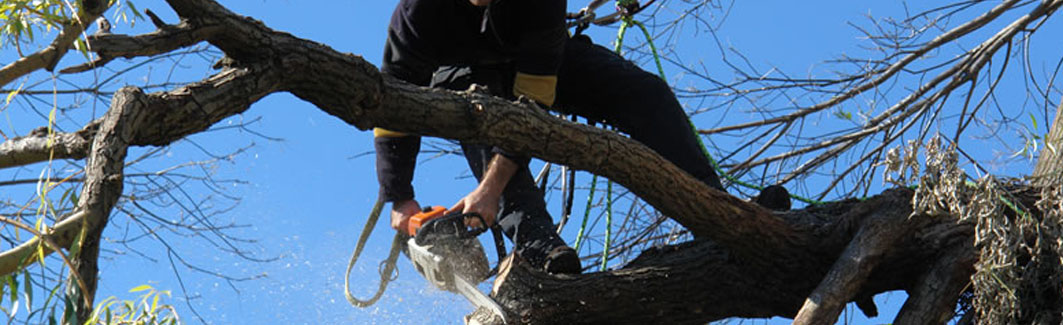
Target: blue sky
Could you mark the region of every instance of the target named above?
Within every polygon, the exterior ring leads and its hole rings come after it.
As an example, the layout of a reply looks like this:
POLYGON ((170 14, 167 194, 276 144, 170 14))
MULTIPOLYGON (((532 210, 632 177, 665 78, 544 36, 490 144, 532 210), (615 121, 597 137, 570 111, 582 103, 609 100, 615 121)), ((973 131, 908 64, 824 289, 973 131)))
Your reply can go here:
MULTIPOLYGON (((221 252, 202 241, 171 237, 170 242, 191 263, 237 277, 265 277, 232 283, 177 266, 196 311, 212 323, 297 323, 320 324, 344 323, 419 324, 457 323, 472 309, 461 297, 433 289, 404 260, 400 261, 400 275, 377 305, 362 310, 348 305, 343 296, 343 272, 365 218, 375 199, 377 189, 372 155, 361 155, 372 150, 371 134, 349 126, 288 94, 274 94, 255 104, 247 113, 221 122, 217 131, 196 135, 173 146, 160 158, 127 172, 150 172, 213 154, 228 153, 254 144, 238 155, 211 165, 218 179, 242 179, 247 184, 232 184, 227 193, 243 198, 233 210, 219 216, 218 224, 233 223, 249 226, 234 231, 238 236, 258 241, 244 246, 258 258, 277 258, 265 263, 249 262, 221 252), (277 142, 237 128, 222 128, 250 121, 249 129, 269 137, 284 139, 277 142)), ((755 65, 771 64, 796 75, 825 72, 818 63, 844 53, 859 51, 860 34, 846 22, 865 23, 865 15, 899 15, 904 8, 900 2, 824 1, 813 3, 777 0, 735 2, 719 34, 719 43, 741 49, 755 65)), ((396 1, 249 0, 224 2, 232 11, 261 20, 269 27, 328 45, 339 51, 358 54, 379 65, 388 18, 396 1)), ((171 301, 186 320, 194 320, 162 246, 143 241, 138 247, 150 260, 118 244, 105 244, 107 259, 102 262, 99 299, 112 295, 129 299, 128 288, 147 283, 176 293, 171 301)), ((452 155, 437 159, 424 155, 414 183, 420 203, 449 206, 476 185, 468 176, 463 158, 452 155)), ((377 285, 376 264, 386 255, 392 232, 382 220, 352 277, 356 295, 365 296, 377 285)), ((856 324, 889 322, 904 299, 902 292, 876 296, 882 317, 866 321, 858 312, 848 311, 856 324)), ((192 55, 183 58, 174 73, 175 80, 195 80, 210 74, 202 58, 192 55)), ((682 51, 704 51, 705 64, 713 67, 716 48, 710 35, 698 35, 682 51)), ((136 1, 138 9, 151 9, 167 21, 176 21, 175 15, 162 1, 136 1)), ((30 113, 13 109, 5 114, 15 121, 2 129, 23 133, 41 124, 35 121, 19 123, 19 114, 30 113)), ((616 29, 597 27, 590 31, 597 43, 609 46, 616 29)), ((0 172, 3 179, 31 176, 43 166, 31 166, 27 170, 0 172)), ((134 29, 116 22, 116 33, 144 32, 152 26, 139 21, 134 29)), ((669 81, 679 88, 694 82, 671 70, 669 81)), ((137 227, 117 217, 108 234, 137 227)), ((118 82, 133 85, 144 84, 144 73, 128 75, 118 82)), ((999 171, 1019 174, 1029 166, 1002 166, 999 171)), ((153 69, 150 81, 167 71, 153 69)), ((13 54, 5 50, 0 61, 7 62, 13 54)), ((80 58, 70 54, 64 62, 76 63, 80 58)), ((727 118, 741 121, 752 116, 734 115, 727 118)), ((584 3, 569 2, 573 11, 584 3)), ((789 323, 782 319, 770 323, 789 323)))

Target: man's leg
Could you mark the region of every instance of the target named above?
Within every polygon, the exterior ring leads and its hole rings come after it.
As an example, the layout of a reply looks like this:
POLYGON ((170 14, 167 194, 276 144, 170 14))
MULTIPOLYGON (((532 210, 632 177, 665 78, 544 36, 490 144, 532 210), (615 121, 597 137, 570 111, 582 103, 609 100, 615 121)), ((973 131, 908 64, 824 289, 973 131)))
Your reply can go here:
MULTIPOLYGON (((545 208, 544 194, 536 185, 529 169, 525 163, 510 179, 501 196, 498 223, 505 233, 514 243, 516 252, 534 267, 544 269, 552 273, 579 273, 581 269, 578 257, 565 243, 556 232, 551 217, 545 208)), ((457 68, 445 67, 437 71, 433 79, 432 86, 450 89, 463 90, 473 83, 484 83, 494 95, 512 93, 504 81, 511 79, 513 75, 505 76, 505 72, 484 68, 457 68)), ((462 150, 474 175, 479 182, 482 178, 486 167, 495 154, 493 147, 482 145, 462 143, 462 150)))
POLYGON ((659 154, 711 187, 724 190, 717 174, 703 153, 685 113, 667 84, 657 76, 647 72, 605 48, 591 43, 586 37, 577 36, 567 42, 563 61, 559 75, 558 94, 558 103, 562 111, 584 116, 613 126, 653 149, 659 154))

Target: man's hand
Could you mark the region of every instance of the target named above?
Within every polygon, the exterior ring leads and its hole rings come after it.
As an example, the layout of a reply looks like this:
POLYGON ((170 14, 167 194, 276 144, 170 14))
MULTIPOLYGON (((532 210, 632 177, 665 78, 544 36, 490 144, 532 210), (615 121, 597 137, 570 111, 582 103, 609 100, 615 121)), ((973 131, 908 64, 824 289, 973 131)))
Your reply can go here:
MULTIPOLYGON (((476 213, 483 217, 484 221, 487 222, 488 226, 493 225, 499 209, 499 205, 500 191, 492 191, 485 188, 482 184, 460 200, 446 212, 449 214, 454 212, 469 213, 476 213)), ((483 227, 479 218, 466 218, 465 222, 468 227, 483 227)))
POLYGON ((397 230, 405 233, 407 231, 409 219, 417 213, 421 212, 421 208, 416 200, 412 199, 407 200, 392 202, 391 221, 391 227, 397 230))
POLYGON ((454 212, 469 213, 474 212, 482 216, 487 225, 482 225, 478 218, 466 218, 465 222, 467 226, 474 227, 489 226, 493 225, 499 209, 499 199, 508 182, 519 167, 516 163, 502 155, 495 155, 490 162, 478 187, 460 200, 446 212, 449 214, 454 212))

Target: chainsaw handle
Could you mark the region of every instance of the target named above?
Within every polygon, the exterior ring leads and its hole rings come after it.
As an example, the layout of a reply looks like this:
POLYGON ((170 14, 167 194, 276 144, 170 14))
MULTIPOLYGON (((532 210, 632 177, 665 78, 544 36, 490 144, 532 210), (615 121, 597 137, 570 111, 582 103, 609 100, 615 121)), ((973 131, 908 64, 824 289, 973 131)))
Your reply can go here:
POLYGON ((475 218, 480 220, 480 227, 475 227, 469 228, 468 227, 469 231, 465 233, 465 238, 469 238, 476 237, 490 229, 484 217, 478 213, 472 212, 459 214, 463 222, 465 218, 475 218))
POLYGON ((446 208, 439 206, 425 206, 422 211, 409 218, 406 234, 412 237, 416 236, 419 229, 425 227, 434 220, 442 219, 446 219, 453 222, 452 218, 460 218, 463 222, 465 218, 475 218, 480 220, 482 227, 473 228, 474 231, 467 232, 462 238, 476 237, 489 229, 486 221, 484 217, 478 213, 474 212, 466 213, 454 213, 446 214, 446 208))
POLYGON ((490 229, 482 215, 474 212, 464 213, 456 212, 432 218, 424 222, 416 231, 415 239, 419 245, 426 245, 439 239, 463 239, 474 238, 490 229), (481 227, 470 228, 466 226, 464 222, 465 218, 478 218, 481 222, 481 227))

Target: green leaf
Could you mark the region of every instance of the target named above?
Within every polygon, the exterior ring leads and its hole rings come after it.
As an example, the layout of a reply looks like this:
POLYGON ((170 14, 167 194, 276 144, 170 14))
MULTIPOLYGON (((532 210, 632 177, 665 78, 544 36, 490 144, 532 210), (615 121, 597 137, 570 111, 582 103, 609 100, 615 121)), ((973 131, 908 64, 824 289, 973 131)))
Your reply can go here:
POLYGON ((78 38, 75 43, 75 47, 86 59, 90 59, 90 55, 88 51, 88 47, 86 42, 82 38, 78 38))
POLYGON ((56 281, 56 285, 50 290, 48 295, 44 301, 42 305, 43 307, 38 310, 42 312, 42 316, 43 318, 43 313, 46 308, 50 309, 49 314, 53 319, 54 317, 56 306, 55 304, 52 304, 52 299, 56 297, 56 293, 63 287, 62 281, 56 281))
POLYGON ((105 316, 105 324, 111 324, 111 311, 110 307, 117 302, 117 299, 113 296, 107 298, 103 301, 98 304, 95 309, 91 318, 85 322, 88 324, 98 324, 101 313, 105 316))
POLYGON ((24 277, 23 282, 25 292, 24 293, 26 300, 27 311, 30 312, 32 311, 29 308, 32 306, 33 290, 29 272, 24 272, 24 277))
POLYGON ((77 324, 76 314, 74 306, 74 302, 73 302, 68 295, 65 300, 64 298, 65 310, 64 315, 66 315, 66 319, 64 321, 65 324, 77 324))
POLYGON ((152 288, 151 286, 147 284, 143 284, 133 288, 129 291, 130 293, 143 291, 147 290, 151 290, 152 288))
POLYGON ((75 188, 76 187, 68 187, 64 192, 61 197, 58 204, 61 206, 66 206, 65 204, 68 198, 69 200, 70 196, 75 188))
POLYGON ((18 293, 17 288, 18 288, 17 279, 12 275, 8 275, 7 278, 7 283, 10 289, 11 289, 10 293, 10 297, 12 301, 17 301, 18 297, 18 293))
POLYGON ((33 31, 34 29, 32 25, 28 22, 23 21, 23 28, 25 31, 30 42, 34 42, 34 35, 33 31))
POLYGON ((852 114, 851 112, 843 111, 839 109, 834 112, 834 116, 840 119, 852 121, 852 114))
POLYGON ((135 17, 139 19, 144 19, 144 18, 138 9, 134 6, 132 1, 126 1, 125 3, 128 7, 130 11, 132 11, 135 17))
POLYGON ((37 245, 37 254, 39 262, 43 268, 45 265, 45 258, 44 247, 45 245, 42 239, 37 245))
POLYGON ((20 87, 8 93, 8 96, 7 94, 5 105, 9 105, 12 99, 22 90, 22 86, 20 84, 20 87))

